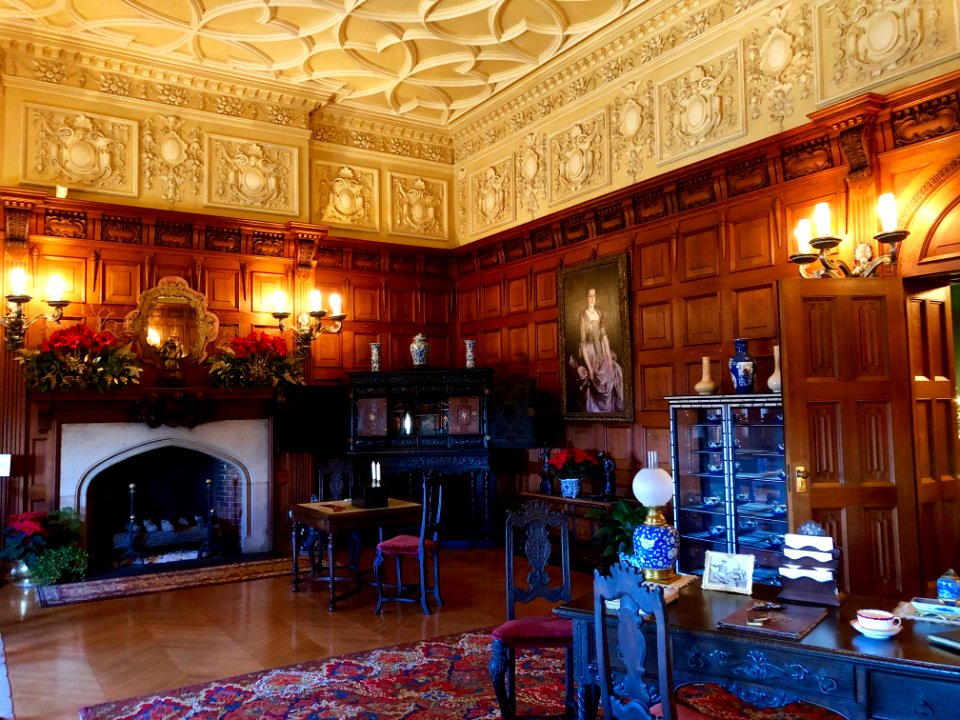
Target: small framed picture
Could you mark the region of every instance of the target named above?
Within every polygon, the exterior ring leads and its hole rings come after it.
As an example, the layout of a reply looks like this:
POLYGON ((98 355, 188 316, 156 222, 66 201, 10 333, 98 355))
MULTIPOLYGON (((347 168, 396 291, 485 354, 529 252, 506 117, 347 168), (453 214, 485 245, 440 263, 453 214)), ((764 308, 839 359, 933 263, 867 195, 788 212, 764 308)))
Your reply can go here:
POLYGON ((750 595, 752 591, 752 579, 754 563, 754 556, 750 554, 740 554, 717 552, 707 550, 705 556, 705 564, 702 585, 702 589, 724 591, 750 595))

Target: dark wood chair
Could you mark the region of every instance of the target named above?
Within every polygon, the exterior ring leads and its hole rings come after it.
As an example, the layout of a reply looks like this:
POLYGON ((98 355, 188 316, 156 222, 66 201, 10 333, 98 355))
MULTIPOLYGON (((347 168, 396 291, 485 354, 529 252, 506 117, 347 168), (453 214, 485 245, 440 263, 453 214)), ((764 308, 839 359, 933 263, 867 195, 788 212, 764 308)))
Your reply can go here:
POLYGON ((604 617, 608 614, 607 601, 617 602, 617 669, 612 668, 610 645, 611 628, 595 633, 597 673, 603 717, 607 719, 630 720, 738 720, 750 717, 777 718, 781 720, 844 720, 842 716, 816 705, 798 702, 768 712, 755 708, 718 685, 705 683, 684 686, 674 691, 672 675, 672 657, 666 608, 662 588, 643 584, 642 574, 634 568, 619 563, 612 565, 607 576, 595 570, 594 587, 594 628, 604 628, 604 617), (657 684, 649 685, 644 676, 645 668, 653 667, 648 661, 648 641, 641 627, 648 622, 655 623, 657 684), (689 689, 697 689, 694 693, 685 693, 689 689))
POLYGON ((378 543, 373 565, 378 597, 375 613, 380 615, 384 601, 405 602, 419 602, 425 615, 431 614, 427 600, 431 593, 437 606, 442 607, 443 603, 440 595, 439 550, 439 540, 442 504, 442 484, 439 477, 428 471, 422 475, 422 516, 418 535, 400 534, 378 543), (403 585, 402 560, 404 556, 417 558, 419 569, 419 584, 416 594, 408 594, 414 588, 403 585), (395 595, 384 595, 383 565, 387 556, 395 559, 396 576, 395 595), (427 581, 427 563, 432 561, 432 583, 427 581))
MULTIPOLYGON (((352 462, 336 460, 318 467, 318 493, 310 499, 314 502, 338 501, 351 498, 354 490, 354 467, 352 462)), ((324 533, 312 527, 305 527, 300 545, 302 551, 307 552, 312 574, 316 576, 319 569, 318 561, 322 554, 326 538, 324 533)), ((360 558, 362 546, 362 535, 358 532, 352 532, 349 537, 348 556, 348 566, 355 571, 359 570, 360 558)))
POLYGON ((519 512, 507 511, 505 536, 507 621, 493 630, 489 671, 502 716, 506 719, 515 718, 517 709, 516 686, 516 656, 518 651, 531 648, 563 648, 566 653, 566 685, 565 708, 568 716, 573 714, 573 638, 571 621, 551 615, 529 615, 517 618, 517 605, 539 599, 558 604, 570 601, 572 590, 569 557, 569 530, 565 514, 542 501, 533 501, 525 504, 519 512), (548 565, 552 554, 551 532, 559 538, 560 564, 551 575, 548 565), (526 563, 520 564, 514 549, 521 547, 525 551, 526 563), (525 582, 516 576, 528 569, 525 582))

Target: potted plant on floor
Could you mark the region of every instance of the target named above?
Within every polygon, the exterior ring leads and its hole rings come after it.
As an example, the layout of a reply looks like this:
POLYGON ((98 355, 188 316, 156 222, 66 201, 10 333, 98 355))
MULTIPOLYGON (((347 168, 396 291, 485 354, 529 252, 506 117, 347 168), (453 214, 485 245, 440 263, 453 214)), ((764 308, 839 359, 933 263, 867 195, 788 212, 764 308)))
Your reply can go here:
POLYGON ((10 563, 11 573, 17 581, 23 584, 48 585, 84 579, 88 558, 86 550, 79 546, 82 524, 79 516, 71 507, 47 512, 30 512, 11 515, 3 532, 4 546, 0 554, 0 558, 10 563))

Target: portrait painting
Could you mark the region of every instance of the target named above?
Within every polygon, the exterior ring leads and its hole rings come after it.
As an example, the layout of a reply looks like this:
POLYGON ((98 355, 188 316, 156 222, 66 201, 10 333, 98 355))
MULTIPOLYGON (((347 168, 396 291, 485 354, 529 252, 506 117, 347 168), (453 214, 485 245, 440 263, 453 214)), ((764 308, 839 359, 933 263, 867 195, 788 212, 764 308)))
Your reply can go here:
POLYGON ((724 591, 750 595, 752 591, 753 571, 755 557, 750 554, 740 554, 719 552, 707 550, 705 554, 704 574, 702 581, 702 589, 724 591))
POLYGON ((632 386, 628 267, 627 253, 620 254, 562 269, 559 278, 559 327, 562 356, 561 381, 561 409, 564 420, 595 420, 631 422, 634 416, 632 386))

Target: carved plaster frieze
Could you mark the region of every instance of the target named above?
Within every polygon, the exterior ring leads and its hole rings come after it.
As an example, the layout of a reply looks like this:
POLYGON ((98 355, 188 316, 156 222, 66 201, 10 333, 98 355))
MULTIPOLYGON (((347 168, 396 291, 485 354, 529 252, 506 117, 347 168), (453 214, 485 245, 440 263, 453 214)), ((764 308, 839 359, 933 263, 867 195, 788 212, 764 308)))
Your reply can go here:
POLYGON ((750 118, 759 119, 765 109, 770 120, 776 123, 779 130, 783 131, 785 118, 793 116, 795 99, 804 100, 809 97, 813 78, 813 38, 810 9, 803 4, 791 15, 789 5, 781 5, 762 17, 764 29, 754 28, 751 32, 747 54, 747 86, 750 90, 749 97, 750 118))
POLYGON ((607 129, 607 115, 605 109, 582 120, 551 136, 548 141, 549 155, 549 204, 558 203, 610 184, 609 157, 609 137, 607 129))
POLYGON ((389 232, 393 234, 437 240, 447 240, 447 183, 441 180, 390 172, 388 176, 389 188, 389 232))
POLYGON ((644 159, 654 157, 654 106, 652 82, 648 81, 645 85, 635 82, 627 83, 614 102, 612 124, 613 150, 615 169, 619 170, 623 165, 634 183, 642 171, 644 159))
POLYGON ((467 200, 467 190, 466 173, 465 168, 457 168, 456 178, 457 208, 457 229, 459 237, 462 238, 466 236, 467 200))
POLYGON ((81 187, 103 193, 132 197, 138 194, 137 156, 138 128, 136 123, 122 118, 25 103, 21 143, 22 178, 24 182, 81 187))
POLYGON ((149 189, 159 187, 162 199, 172 207, 184 199, 184 190, 190 196, 198 196, 203 185, 204 165, 202 135, 198 127, 186 129, 183 120, 174 116, 160 116, 144 120, 141 150, 141 163, 145 186, 149 189))
POLYGON ((946 3, 933 0, 829 0, 816 6, 815 13, 819 69, 816 100, 823 102, 864 90, 958 53, 956 3, 946 3))
POLYGON ((454 155, 448 134, 443 132, 427 132, 420 129, 414 134, 409 127, 399 126, 395 129, 382 123, 373 123, 364 119, 318 112, 314 113, 311 122, 311 139, 318 142, 410 158, 452 165, 454 155))
POLYGON ((664 81, 657 85, 655 98, 658 123, 657 160, 660 164, 672 161, 742 135, 746 132, 743 107, 744 95, 739 46, 735 47, 664 81))
POLYGON ((485 167, 471 176, 470 187, 471 231, 476 234, 507 223, 512 222, 516 219, 516 204, 515 159, 513 153, 485 167))
POLYGON ((296 147, 254 142, 246 139, 209 134, 206 139, 208 172, 205 189, 205 205, 212 207, 238 208, 285 215, 297 215, 299 211, 298 191, 298 152, 296 147))
POLYGON ((517 199, 519 207, 525 207, 532 219, 539 209, 541 200, 545 200, 546 180, 546 139, 543 133, 528 133, 524 139, 522 145, 517 154, 517 199))
POLYGON ((325 225, 337 226, 360 230, 379 231, 379 186, 377 169, 360 166, 314 161, 313 166, 313 174, 316 197, 315 205, 318 222, 325 225))

